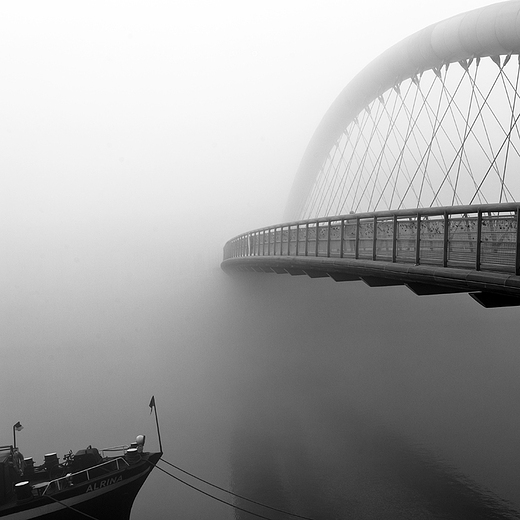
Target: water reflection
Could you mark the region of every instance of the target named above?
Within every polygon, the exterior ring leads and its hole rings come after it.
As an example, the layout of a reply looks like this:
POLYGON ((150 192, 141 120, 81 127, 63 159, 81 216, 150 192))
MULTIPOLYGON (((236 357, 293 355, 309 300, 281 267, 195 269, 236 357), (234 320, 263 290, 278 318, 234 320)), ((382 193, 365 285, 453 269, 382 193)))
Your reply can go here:
MULTIPOLYGON (((234 492, 313 519, 503 519, 520 518, 515 484, 517 472, 514 432, 519 431, 517 395, 517 351, 507 343, 517 325, 495 315, 493 320, 459 298, 415 300, 399 290, 366 290, 363 285, 345 285, 279 276, 253 276, 233 279, 235 291, 232 328, 236 336, 231 350, 237 419, 231 444, 232 483, 234 492), (499 347, 489 349, 491 330, 499 347)), ((236 504, 271 518, 284 518, 242 502, 236 504)), ((236 518, 245 520, 253 517, 237 511, 236 518)))
MULTIPOLYGON (((347 519, 428 519, 479 520, 520 518, 518 512, 512 506, 470 480, 441 460, 437 460, 424 448, 410 444, 407 440, 352 408, 329 407, 321 412, 320 430, 323 434, 323 443, 309 442, 301 430, 291 427, 291 421, 280 417, 275 431, 284 433, 274 436, 259 420, 244 424, 235 431, 232 460, 234 492, 283 510, 318 520, 347 519)), ((237 505, 255 513, 278 520, 289 516, 261 508, 243 500, 236 500, 237 505)), ((236 519, 250 520, 253 516, 237 510, 236 519)))

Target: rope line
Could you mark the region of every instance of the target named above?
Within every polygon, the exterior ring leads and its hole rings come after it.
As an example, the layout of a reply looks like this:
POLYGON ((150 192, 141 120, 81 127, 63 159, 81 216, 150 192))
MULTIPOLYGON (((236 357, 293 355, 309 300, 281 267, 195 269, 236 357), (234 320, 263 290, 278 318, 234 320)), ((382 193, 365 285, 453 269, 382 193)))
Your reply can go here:
POLYGON ((157 465, 155 467, 172 478, 196 491, 233 508, 250 514, 264 520, 272 520, 272 518, 251 511, 236 505, 232 503, 215 496, 189 483, 157 465))
POLYGON ((99 520, 99 519, 81 511, 69 505, 68 505, 61 501, 49 495, 45 495, 47 499, 48 498, 52 500, 57 503, 58 503, 71 510, 83 516, 92 520, 99 520))
MULTIPOLYGON (((280 513, 305 520, 314 520, 308 517, 289 512, 254 500, 233 492, 214 484, 195 475, 167 461, 163 457, 160 460, 170 466, 183 473, 188 475, 193 478, 210 486, 233 496, 252 503, 280 513)), ((223 501, 223 502, 232 506, 240 510, 240 508, 230 503, 223 501)), ((182 480, 168 473, 171 476, 184 483, 182 480)), ((203 493, 214 498, 213 496, 200 490, 203 493)), ((198 490, 199 489, 195 487, 188 484, 191 487, 198 490)), ((161 470, 167 473, 166 471, 157 466, 161 470)), ((244 511, 253 514, 249 511, 242 509, 244 511)))

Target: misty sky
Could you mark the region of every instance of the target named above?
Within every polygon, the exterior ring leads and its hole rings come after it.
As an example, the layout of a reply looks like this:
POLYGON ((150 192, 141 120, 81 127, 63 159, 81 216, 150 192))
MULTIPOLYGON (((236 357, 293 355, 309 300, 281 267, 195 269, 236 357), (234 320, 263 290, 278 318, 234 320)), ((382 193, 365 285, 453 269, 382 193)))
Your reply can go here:
MULTIPOLYGON (((25 426, 23 443, 34 450, 33 457, 52 451, 65 452, 91 443, 100 445, 130 443, 146 420, 146 432, 153 437, 147 406, 150 395, 156 392, 158 405, 168 402, 165 424, 173 432, 167 443, 210 477, 227 464, 227 432, 213 446, 200 428, 214 419, 214 431, 237 412, 225 407, 227 367, 218 346, 232 343, 235 323, 226 323, 219 290, 221 251, 226 240, 241 232, 280 221, 293 178, 308 141, 325 112, 344 86, 363 66, 395 42, 432 23, 491 2, 478 0, 365 2, 323 0, 231 1, 22 1, 0 2, 0 178, 0 290, 0 354, 3 364, 0 392, 3 444, 10 442, 11 426, 19 419, 25 426), (193 455, 198 440, 203 440, 204 448, 193 455), (101 426, 110 417, 114 430, 101 426)), ((407 296, 405 305, 415 306, 414 296, 407 296)))
POLYGON ((1 206, 12 231, 35 220, 51 225, 74 226, 94 218, 166 218, 176 220, 215 211, 233 234, 278 220, 294 174, 307 143, 325 111, 350 78, 370 60, 393 43, 435 21, 489 2, 469 0, 425 3, 419 9, 416 2, 283 1, 279 2, 168 2, 4 2, 0 8, 2 123, 0 130, 3 143, 1 161, 3 184, 1 206))

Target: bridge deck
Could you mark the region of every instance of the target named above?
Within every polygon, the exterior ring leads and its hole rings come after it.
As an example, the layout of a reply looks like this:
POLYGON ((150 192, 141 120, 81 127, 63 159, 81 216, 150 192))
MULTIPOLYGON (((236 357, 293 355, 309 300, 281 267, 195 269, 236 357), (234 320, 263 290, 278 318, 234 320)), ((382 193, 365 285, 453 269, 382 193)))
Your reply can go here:
POLYGON ((490 205, 422 209, 341 216, 287 223, 255 230, 241 235, 229 241, 224 248, 223 270, 235 269, 296 274, 307 274, 312 277, 329 276, 338 281, 361 279, 372 286, 405 284, 418 294, 440 294, 448 292, 470 292, 475 299, 486 306, 520 305, 520 233, 518 204, 496 204, 490 205))

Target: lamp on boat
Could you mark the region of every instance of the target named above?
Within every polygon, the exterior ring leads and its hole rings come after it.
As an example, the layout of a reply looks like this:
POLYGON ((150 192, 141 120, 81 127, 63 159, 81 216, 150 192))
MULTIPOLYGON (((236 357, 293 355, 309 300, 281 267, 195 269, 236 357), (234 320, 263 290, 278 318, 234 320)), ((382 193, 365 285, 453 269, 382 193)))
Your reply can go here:
POLYGON ((16 450, 17 445, 16 444, 16 433, 17 431, 21 431, 23 428, 23 427, 19 421, 14 425, 13 426, 13 445, 16 450))
POLYGON ((138 435, 136 438, 137 451, 140 453, 143 451, 145 440, 145 435, 138 435))

